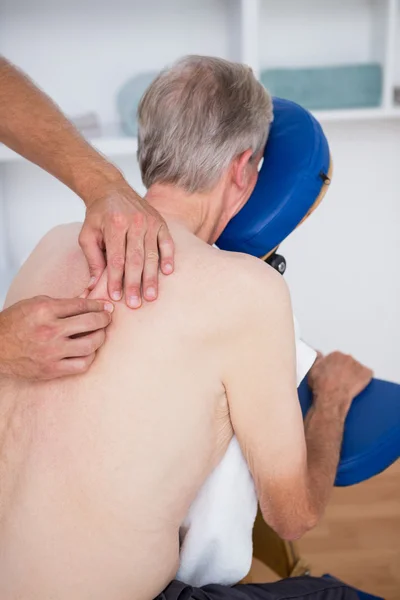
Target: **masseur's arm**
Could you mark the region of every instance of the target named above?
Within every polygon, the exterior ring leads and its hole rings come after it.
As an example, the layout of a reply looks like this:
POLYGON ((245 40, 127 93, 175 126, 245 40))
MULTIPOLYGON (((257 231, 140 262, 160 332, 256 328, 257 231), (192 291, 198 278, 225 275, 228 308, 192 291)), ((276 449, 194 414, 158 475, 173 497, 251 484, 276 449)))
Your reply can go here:
POLYGON ((247 323, 238 337, 237 350, 228 371, 226 384, 232 423, 255 481, 261 510, 267 523, 284 539, 297 539, 316 524, 327 505, 334 482, 339 459, 345 419, 353 398, 368 384, 372 376, 371 372, 354 361, 345 385, 340 385, 340 377, 335 377, 335 386, 315 386, 314 404, 307 417, 305 431, 296 386, 295 359, 295 345, 290 297, 283 278, 262 264, 256 265, 252 262, 254 277, 247 287, 248 303, 247 323))
POLYGON ((141 301, 141 282, 143 274, 144 297, 148 300, 154 300, 157 294, 159 254, 162 273, 168 274, 173 271, 173 242, 163 218, 132 190, 117 168, 111 164, 85 141, 52 101, 31 82, 26 76, 0 56, 0 141, 53 175, 70 188, 82 198, 87 208, 85 221, 80 238, 80 243, 89 264, 92 288, 96 284, 106 265, 103 250, 107 252, 108 290, 112 299, 118 301, 122 296, 123 275, 127 305, 137 308, 141 301))

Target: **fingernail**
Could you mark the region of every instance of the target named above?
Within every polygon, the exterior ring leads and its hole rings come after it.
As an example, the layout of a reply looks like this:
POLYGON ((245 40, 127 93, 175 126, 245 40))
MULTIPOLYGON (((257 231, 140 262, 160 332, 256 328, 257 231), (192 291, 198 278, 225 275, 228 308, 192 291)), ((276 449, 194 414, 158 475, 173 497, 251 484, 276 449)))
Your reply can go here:
POLYGON ((91 277, 89 282, 89 286, 88 286, 89 288, 95 285, 97 278, 93 276, 94 277, 91 277))
POLYGON ((108 302, 104 304, 104 310, 110 313, 112 313, 114 310, 114 306, 113 304, 108 302))
POLYGON ((141 303, 141 301, 139 297, 137 296, 130 296, 128 299, 128 303, 129 307, 133 308, 137 308, 140 307, 141 303))
POLYGON ((168 274, 172 273, 173 269, 171 264, 170 263, 166 263, 163 268, 164 273, 167 274, 168 274))
POLYGON ((146 289, 146 298, 151 300, 156 298, 156 291, 154 287, 150 287, 146 289))
POLYGON ((111 294, 111 298, 115 301, 117 301, 121 300, 122 295, 120 291, 116 291, 111 294))

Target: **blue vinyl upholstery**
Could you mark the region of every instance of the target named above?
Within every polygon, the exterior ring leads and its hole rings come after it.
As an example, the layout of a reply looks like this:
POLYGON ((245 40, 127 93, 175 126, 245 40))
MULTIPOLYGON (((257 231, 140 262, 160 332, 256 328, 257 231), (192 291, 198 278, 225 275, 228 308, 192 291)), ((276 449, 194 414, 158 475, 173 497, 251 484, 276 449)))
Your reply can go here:
MULTIPOLYGON (((270 252, 296 228, 316 203, 325 184, 330 165, 329 147, 321 126, 309 112, 291 101, 274 98, 274 118, 264 156, 264 160, 254 192, 248 202, 228 225, 216 244, 222 249, 247 253, 261 258, 270 252)), ((373 476, 386 468, 400 456, 400 385, 374 379, 365 391, 354 400, 346 422, 341 457, 335 485, 345 486, 357 483, 373 476)), ((299 389, 299 397, 303 412, 306 413, 312 401, 312 396, 305 379, 299 389)))
MULTIPOLYGON (((377 379, 373 379, 367 388, 358 396, 354 399, 346 420, 340 461, 335 482, 335 486, 346 486, 358 483, 374 476, 390 466, 400 455, 400 385, 377 379)), ((304 417, 312 403, 312 394, 305 378, 299 388, 298 393, 304 417)))
POLYGON ((231 220, 217 242, 220 249, 242 252, 259 257, 263 257, 274 248, 293 231, 313 206, 324 185, 323 175, 328 175, 330 163, 329 146, 321 126, 309 112, 291 101, 273 98, 274 117, 264 155, 264 160, 256 186, 249 200, 236 216, 231 220))

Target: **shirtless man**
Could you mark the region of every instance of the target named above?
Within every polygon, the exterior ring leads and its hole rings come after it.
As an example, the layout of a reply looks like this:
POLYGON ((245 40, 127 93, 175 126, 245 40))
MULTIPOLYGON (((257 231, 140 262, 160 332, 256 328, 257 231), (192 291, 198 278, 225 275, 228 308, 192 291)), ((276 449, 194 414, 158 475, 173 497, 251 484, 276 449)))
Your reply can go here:
MULTIPOLYGON (((165 217, 176 245, 176 273, 160 282, 161 294, 157 303, 147 303, 138 311, 132 311, 123 302, 116 304, 107 339, 88 373, 46 382, 1 380, 0 547, 0 599, 14 600, 152 600, 175 578, 179 560, 179 529, 202 483, 223 455, 235 431, 255 481, 262 512, 267 522, 285 539, 298 538, 318 521, 328 500, 337 467, 344 421, 355 390, 339 394, 334 386, 327 402, 317 400, 304 429, 296 390, 294 336, 290 299, 283 278, 261 261, 239 254, 222 252, 211 247, 229 221, 246 202, 254 186, 272 115, 271 99, 247 67, 212 58, 188 57, 161 74, 144 95, 139 110, 139 161, 149 203, 165 217)), ((77 296, 88 284, 88 266, 78 244, 80 224, 59 227, 45 237, 22 268, 10 290, 7 304, 38 294, 65 297, 77 296)), ((371 373, 359 365, 358 381, 361 388, 368 383, 371 373)), ((106 297, 106 274, 95 291, 96 298, 106 297)), ((41 332, 44 344, 51 332, 45 327, 41 332)))

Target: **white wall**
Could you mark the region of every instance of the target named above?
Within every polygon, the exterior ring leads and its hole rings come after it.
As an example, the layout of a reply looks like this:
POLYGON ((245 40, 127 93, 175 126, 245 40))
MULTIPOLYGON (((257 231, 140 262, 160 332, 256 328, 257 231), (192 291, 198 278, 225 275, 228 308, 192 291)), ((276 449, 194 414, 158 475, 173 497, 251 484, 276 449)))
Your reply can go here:
POLYGON ((395 75, 395 79, 396 85, 400 86, 400 5, 398 2, 397 17, 397 27, 396 44, 396 48, 395 55, 396 53, 395 75))
POLYGON ((400 152, 400 122, 386 123, 331 124, 324 128, 330 143, 334 164, 333 182, 323 202, 314 214, 282 244, 280 250, 288 262, 286 278, 292 292, 294 308, 301 325, 305 340, 325 352, 338 349, 351 353, 375 369, 377 376, 400 382, 400 353, 399 349, 400 331, 400 194, 398 180, 400 152))
POLYGON ((384 3, 377 0, 368 1, 362 0, 278 0, 261 0, 260 47, 261 67, 302 67, 332 65, 345 65, 351 63, 364 63, 368 61, 380 61, 383 57, 383 31, 384 3))

